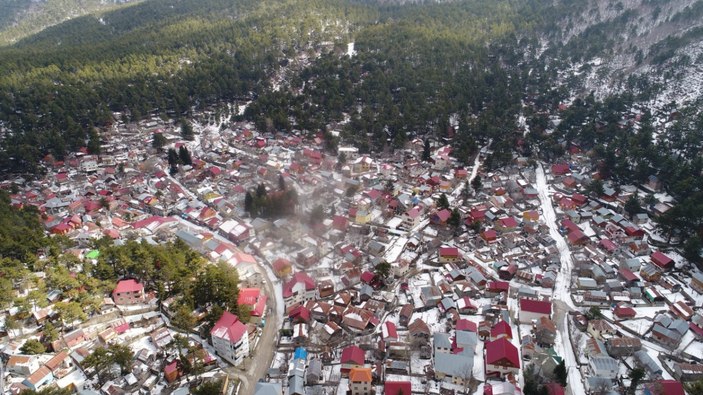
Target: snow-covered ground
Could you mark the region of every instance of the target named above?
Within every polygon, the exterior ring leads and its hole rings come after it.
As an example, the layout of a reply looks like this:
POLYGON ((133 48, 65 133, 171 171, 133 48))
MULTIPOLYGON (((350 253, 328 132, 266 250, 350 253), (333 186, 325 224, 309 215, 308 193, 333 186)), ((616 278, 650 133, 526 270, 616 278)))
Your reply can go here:
MULTIPOLYGON (((550 198, 546 178, 542 164, 539 164, 536 171, 536 188, 538 192, 542 209, 543 218, 550 230, 551 237, 556 241, 556 245, 560 253, 561 267, 555 285, 554 300, 562 302, 572 310, 577 310, 570 296, 570 284, 573 262, 570 249, 562 236, 558 231, 553 203, 550 198)), ((568 317, 566 313, 563 318, 564 322, 560 323, 555 346, 557 353, 562 356, 568 369, 568 390, 573 394, 582 394, 586 393, 576 359, 576 354, 568 337, 568 317)))

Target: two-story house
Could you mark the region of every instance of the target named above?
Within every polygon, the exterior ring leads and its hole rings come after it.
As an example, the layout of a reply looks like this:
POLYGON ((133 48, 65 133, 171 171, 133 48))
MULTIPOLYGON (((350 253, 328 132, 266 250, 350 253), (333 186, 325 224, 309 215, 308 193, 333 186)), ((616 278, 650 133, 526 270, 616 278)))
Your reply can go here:
POLYGON ((239 320, 237 316, 229 312, 225 311, 210 332, 213 345, 217 354, 235 366, 241 364, 245 357, 249 356, 249 337, 247 334, 247 326, 239 320))

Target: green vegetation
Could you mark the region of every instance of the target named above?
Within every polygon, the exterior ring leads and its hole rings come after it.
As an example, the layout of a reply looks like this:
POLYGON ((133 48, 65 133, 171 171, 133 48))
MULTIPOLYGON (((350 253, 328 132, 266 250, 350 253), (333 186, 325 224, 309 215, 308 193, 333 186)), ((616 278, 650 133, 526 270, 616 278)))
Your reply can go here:
POLYGON ((98 376, 98 380, 101 385, 113 378, 112 366, 116 364, 120 367, 121 373, 124 374, 131 372, 133 354, 129 346, 120 344, 113 344, 105 348, 99 347, 83 361, 82 366, 86 369, 93 370, 98 376))
POLYGON ((109 10, 122 6, 116 1, 94 0, 48 0, 39 2, 28 0, 5 0, 0 3, 0 45, 10 43, 38 32, 47 27, 60 23, 69 18, 96 12, 109 10))
POLYGON ((44 346, 39 340, 33 339, 29 339, 24 343, 20 349, 21 354, 33 355, 36 354, 41 354, 46 352, 46 348, 44 346))

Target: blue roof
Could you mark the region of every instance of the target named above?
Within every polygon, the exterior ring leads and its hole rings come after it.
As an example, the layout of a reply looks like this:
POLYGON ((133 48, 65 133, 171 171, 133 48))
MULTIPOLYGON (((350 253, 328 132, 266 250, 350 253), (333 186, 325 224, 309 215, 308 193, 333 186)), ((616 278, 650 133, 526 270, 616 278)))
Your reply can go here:
POLYGON ((294 359, 299 359, 306 360, 307 358, 308 353, 307 352, 303 347, 297 347, 294 354, 294 359))

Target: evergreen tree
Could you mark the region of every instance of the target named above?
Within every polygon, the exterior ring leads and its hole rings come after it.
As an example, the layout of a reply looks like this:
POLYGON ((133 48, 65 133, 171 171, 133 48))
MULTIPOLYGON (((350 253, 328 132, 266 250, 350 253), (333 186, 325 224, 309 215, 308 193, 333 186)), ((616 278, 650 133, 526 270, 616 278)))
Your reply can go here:
POLYGON ((459 210, 455 207, 452 211, 451 215, 447 222, 449 225, 455 228, 459 228, 461 224, 461 216, 459 210))
POLYGON ((101 151, 101 143, 99 134, 93 129, 89 133, 89 139, 87 147, 89 154, 94 155, 100 155, 101 151))
POLYGON ((471 181, 471 185, 474 190, 476 193, 480 192, 480 191, 482 187, 482 181, 481 176, 477 174, 473 180, 471 181))
POLYGON ((567 385, 568 372, 567 371, 564 360, 563 360, 555 367, 554 372, 553 372, 556 378, 558 383, 563 387, 566 387, 567 385))
POLYGON ((169 167, 174 168, 172 167, 177 167, 180 162, 180 159, 178 154, 176 150, 170 147, 167 153, 167 158, 169 166, 169 167))
POLYGON ((254 212, 254 199, 251 193, 252 192, 247 191, 246 196, 245 194, 244 207, 245 211, 251 216, 254 217, 255 213, 254 212))
POLYGON ((186 147, 182 145, 181 145, 179 149, 178 155, 180 162, 184 164, 185 165, 192 165, 192 161, 190 153, 186 147))
POLYGON ((28 339, 22 346, 19 351, 23 354, 32 355, 37 354, 41 354, 47 352, 44 346, 39 340, 33 339, 28 339))
POLYGON ((267 196, 267 191, 265 185, 262 183, 261 183, 257 186, 256 193, 256 194, 258 198, 262 198, 267 196))
POLYGON ((641 381, 646 375, 645 369, 637 367, 631 370, 629 374, 630 380, 631 378, 631 383, 627 392, 634 395, 637 387, 641 381))
POLYGON ((631 220, 636 214, 640 214, 643 210, 641 206, 640 202, 636 194, 631 196, 626 202, 624 206, 624 209, 628 215, 631 220))
POLYGON ((599 179, 593 179, 595 180, 591 181, 587 188, 587 191, 589 195, 595 198, 600 198, 604 193, 604 187, 603 182, 599 179))
POLYGON ((423 149, 422 158, 423 161, 429 161, 431 158, 431 149, 430 142, 429 138, 424 140, 424 145, 423 149))
POLYGON ((181 127, 181 135, 184 140, 193 141, 194 139, 194 131, 190 122, 184 119, 181 119, 180 123, 181 127))
POLYGON ((447 197, 445 193, 442 193, 438 199, 437 200, 436 205, 438 209, 448 209, 449 207, 449 202, 447 197))
POLYGON ((167 141, 166 137, 161 133, 155 133, 153 134, 152 143, 152 147, 156 149, 160 152, 161 152, 162 148, 166 145, 167 141))
POLYGON ((279 174, 278 182, 279 188, 279 190, 284 191, 286 188, 285 180, 282 174, 279 174))

